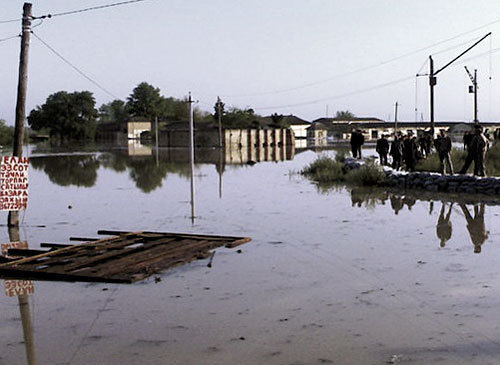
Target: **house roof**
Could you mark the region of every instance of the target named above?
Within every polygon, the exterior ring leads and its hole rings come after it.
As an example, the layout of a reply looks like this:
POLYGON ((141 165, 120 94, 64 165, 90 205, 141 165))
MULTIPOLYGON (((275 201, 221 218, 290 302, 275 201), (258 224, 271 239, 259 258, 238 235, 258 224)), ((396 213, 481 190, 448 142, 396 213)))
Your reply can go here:
POLYGON ((353 123, 374 122, 386 122, 383 120, 378 118, 372 117, 353 117, 348 119, 342 118, 320 118, 313 121, 313 123, 315 122, 332 123, 353 123))
MULTIPOLYGON (((289 125, 309 125, 312 123, 298 117, 294 115, 290 114, 291 115, 283 115, 283 121, 287 123, 289 125)), ((271 124, 272 122, 272 116, 267 116, 262 118, 262 121, 266 123, 267 124, 271 124)))

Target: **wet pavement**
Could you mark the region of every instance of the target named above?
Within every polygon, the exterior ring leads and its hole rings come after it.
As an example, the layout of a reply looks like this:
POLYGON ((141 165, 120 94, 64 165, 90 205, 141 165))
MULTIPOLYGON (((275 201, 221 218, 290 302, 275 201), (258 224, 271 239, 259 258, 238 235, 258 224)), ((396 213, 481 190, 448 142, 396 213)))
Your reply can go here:
MULTIPOLYGON (((205 259, 164 273, 157 278, 130 285, 34 282, 34 293, 27 297, 30 312, 22 318, 32 324, 31 336, 24 340, 19 298, 0 295, 0 364, 25 364, 28 357, 38 364, 288 364, 496 364, 500 355, 500 330, 495 316, 500 300, 499 267, 497 263, 500 252, 498 221, 500 206, 491 201, 477 202, 463 197, 358 189, 348 187, 320 188, 296 173, 319 154, 309 150, 295 155, 293 160, 242 165, 207 163, 196 164, 195 224, 191 221, 189 166, 153 156, 128 156, 123 150, 59 155, 44 154, 32 159, 29 208, 21 217, 20 237, 34 248, 41 242, 66 242, 71 235, 94 237, 98 229, 167 231, 218 234, 252 237, 252 242, 243 246, 241 255, 234 250, 218 249, 210 269, 205 259)), ((1 228, 2 242, 10 241, 6 227, 1 228)))

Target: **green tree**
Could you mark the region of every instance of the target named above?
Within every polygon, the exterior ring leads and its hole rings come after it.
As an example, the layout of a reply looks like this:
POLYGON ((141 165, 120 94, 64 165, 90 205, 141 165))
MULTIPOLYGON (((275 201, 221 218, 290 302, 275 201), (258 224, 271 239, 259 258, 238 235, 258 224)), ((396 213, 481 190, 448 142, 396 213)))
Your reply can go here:
POLYGON ((282 114, 273 113, 271 116, 271 119, 274 127, 280 128, 284 128, 288 127, 288 124, 282 114))
POLYGON ((231 108, 225 115, 222 121, 223 126, 227 127, 242 128, 246 128, 259 126, 261 117, 255 113, 253 109, 249 108, 245 109, 231 108))
POLYGON ((130 115, 127 110, 125 102, 117 99, 109 103, 101 105, 99 109, 99 123, 121 123, 126 122, 130 115))
POLYGON ((28 117, 28 123, 33 130, 47 129, 51 137, 58 137, 60 141, 94 139, 96 128, 96 119, 99 113, 95 108, 95 100, 91 92, 87 91, 69 93, 65 91, 60 91, 49 96, 44 104, 31 111, 28 117))
POLYGON ((13 144, 14 132, 14 127, 7 126, 5 120, 1 119, 0 120, 0 145, 5 146, 9 146, 13 144))
POLYGON ((131 116, 139 116, 148 118, 151 120, 162 112, 165 105, 163 105, 164 99, 160 94, 160 89, 153 86, 145 82, 142 82, 136 87, 127 99, 127 109, 131 116))
POLYGON ((343 111, 337 111, 336 114, 335 119, 350 120, 354 119, 355 117, 355 115, 351 112, 347 110, 343 111))
MULTIPOLYGON (((214 115, 213 115, 216 121, 218 122, 219 118, 219 108, 220 110, 221 117, 225 115, 225 103, 223 103, 219 97, 218 97, 216 102, 214 106, 214 115)), ((221 120, 222 122, 222 119, 221 120)))

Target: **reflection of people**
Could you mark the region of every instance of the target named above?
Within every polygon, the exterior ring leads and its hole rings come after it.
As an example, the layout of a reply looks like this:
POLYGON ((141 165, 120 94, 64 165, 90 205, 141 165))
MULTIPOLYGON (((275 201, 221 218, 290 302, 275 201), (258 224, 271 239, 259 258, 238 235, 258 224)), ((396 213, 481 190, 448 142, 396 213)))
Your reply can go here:
POLYGON ((467 221, 467 228, 469 232, 472 242, 474 245, 474 253, 481 253, 481 245, 487 240, 489 233, 485 228, 484 218, 485 206, 484 202, 478 205, 474 205, 474 219, 468 209, 464 204, 459 204, 467 221))
POLYGON ((412 207, 415 205, 416 201, 416 199, 414 197, 410 196, 405 196, 403 200, 403 203, 407 205, 409 211, 410 210, 411 212, 412 207))
POLYGON ((450 219, 453 203, 451 203, 449 207, 448 212, 445 217, 445 203, 442 201, 442 205, 436 228, 437 235, 440 240, 440 247, 445 247, 446 242, 451 238, 452 234, 452 225, 450 219))
POLYGON ((396 195, 391 195, 390 198, 391 206, 394 211, 395 214, 397 215, 399 211, 403 208, 404 203, 402 198, 396 195))

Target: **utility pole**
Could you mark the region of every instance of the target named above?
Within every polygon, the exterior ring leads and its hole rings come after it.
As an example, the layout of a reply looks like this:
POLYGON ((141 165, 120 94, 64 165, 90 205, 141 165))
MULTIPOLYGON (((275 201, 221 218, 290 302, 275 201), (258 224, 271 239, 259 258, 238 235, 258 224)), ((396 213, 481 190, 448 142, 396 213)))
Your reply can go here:
POLYGON ((195 193, 194 170, 194 126, 193 105, 193 101, 191 96, 191 92, 189 92, 188 102, 189 104, 189 113, 190 117, 189 130, 190 136, 189 140, 190 154, 191 178, 191 182, 190 186, 191 188, 191 220, 194 224, 195 212, 195 193))
POLYGON ((471 74, 468 69, 466 65, 464 67, 471 80, 472 84, 473 85, 469 87, 469 93, 473 93, 474 95, 474 122, 476 125, 479 124, 478 116, 477 99, 477 92, 478 88, 477 83, 477 69, 474 70, 474 75, 471 74))
POLYGON ((398 112, 398 101, 396 101, 395 104, 395 112, 394 129, 394 133, 396 134, 398 127, 398 118, 397 120, 398 112))
POLYGON ((472 49, 489 36, 492 34, 490 32, 484 36, 464 51, 438 70, 434 72, 434 65, 433 61, 432 56, 429 56, 430 66, 429 76, 430 94, 430 122, 431 132, 434 136, 434 87, 437 83, 436 75, 445 69, 461 57, 472 49))
MULTIPOLYGON (((22 157, 23 142, 24 136, 24 125, 26 117, 26 101, 28 74, 28 56, 31 30, 32 8, 32 3, 24 3, 23 8, 21 43, 18 83, 14 136, 13 151, 13 156, 18 157, 22 157)), ((19 226, 19 211, 9 211, 8 218, 8 226, 19 226)))
POLYGON ((434 74, 434 63, 432 57, 433 56, 429 56, 429 61, 430 69, 429 74, 430 96, 430 130, 432 138, 433 140, 434 138, 434 131, 435 127, 434 114, 434 87, 437 83, 437 79, 435 75, 434 74))

